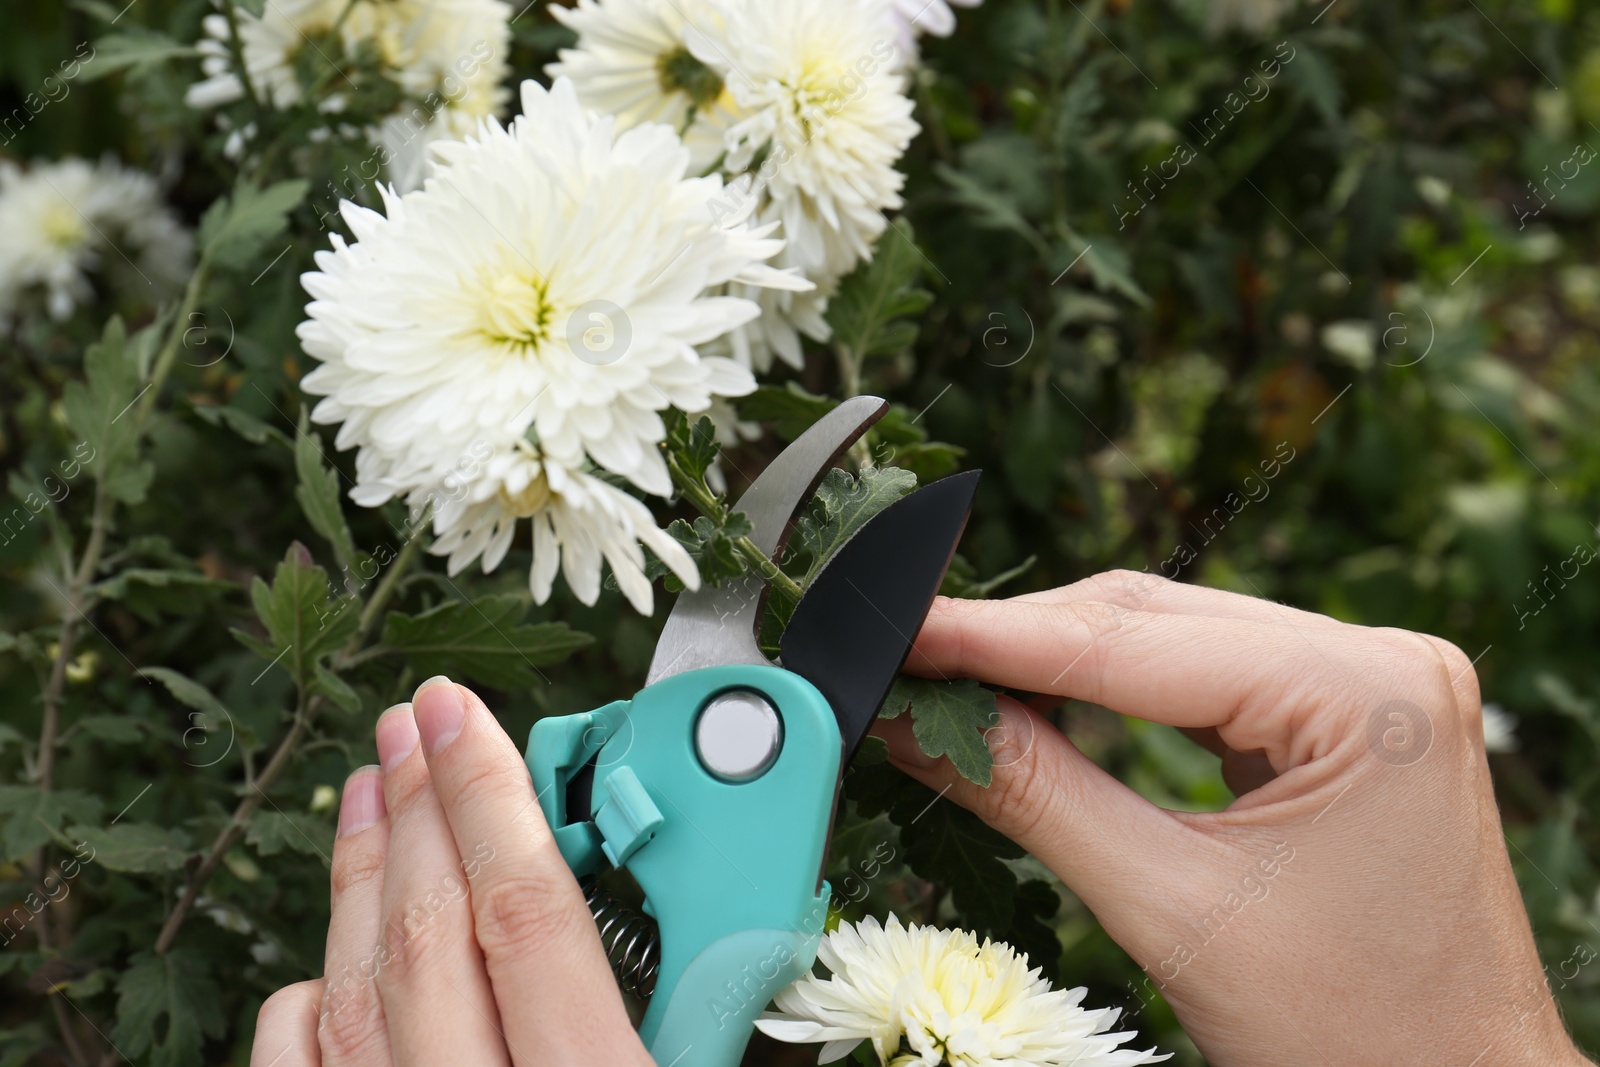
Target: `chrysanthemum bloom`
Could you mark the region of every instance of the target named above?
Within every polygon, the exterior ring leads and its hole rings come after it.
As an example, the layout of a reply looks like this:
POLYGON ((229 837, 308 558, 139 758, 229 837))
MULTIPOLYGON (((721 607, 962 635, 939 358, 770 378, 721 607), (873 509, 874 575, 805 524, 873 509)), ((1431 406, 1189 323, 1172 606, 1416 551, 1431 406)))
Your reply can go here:
POLYGON ((560 50, 560 59, 545 68, 552 78, 569 77, 586 107, 614 116, 621 130, 645 122, 662 122, 678 131, 691 151, 691 168, 698 173, 715 163, 723 151, 723 132, 732 118, 721 75, 689 53, 687 38, 691 25, 712 33, 721 23, 721 14, 705 0, 579 0, 575 7, 552 6, 552 16, 578 34, 578 47, 560 50))
POLYGON ((794 0, 780 4, 754 0, 581 0, 579 7, 557 16, 580 33, 577 48, 565 51, 550 73, 572 73, 586 105, 615 113, 623 124, 657 116, 680 123, 699 160, 716 164, 732 181, 712 211, 727 215, 753 208, 761 222, 781 222, 786 246, 776 265, 796 268, 818 286, 814 292, 734 292, 761 301, 764 317, 739 335, 734 352, 743 362, 765 370, 774 353, 797 367, 801 361, 799 333, 824 341, 830 335, 823 313, 838 280, 869 255, 888 224, 884 212, 898 208, 904 179, 894 166, 918 129, 905 90, 904 60, 889 0, 794 0))
MULTIPOLYGON (((270 106, 284 110, 302 103, 301 71, 308 68, 325 76, 326 95, 317 102, 319 109, 332 115, 345 111, 354 83, 348 72, 358 55, 369 54, 409 99, 369 131, 391 180, 404 191, 419 186, 428 143, 464 136, 483 118, 499 113, 509 99, 509 90, 502 85, 508 71, 510 6, 501 0, 271 0, 259 18, 236 10, 244 68, 257 95, 270 106), (329 54, 325 37, 336 32, 339 44, 329 54)), ((228 18, 215 13, 204 20, 205 37, 199 42, 205 79, 190 88, 186 100, 193 107, 215 107, 241 99, 246 92, 229 48, 228 18)))
POLYGON ((778 1012, 766 1014, 756 1025, 769 1036, 790 1042, 825 1042, 818 1061, 825 1064, 843 1058, 863 1040, 872 1041, 880 1063, 894 1067, 984 1067, 999 1063, 1048 1067, 1127 1067, 1168 1059, 1153 1052, 1117 1049, 1133 1032, 1107 1033, 1119 1015, 1118 1009, 1084 1010, 1081 1005, 1085 989, 1052 990, 1048 982, 1008 945, 986 940, 980 944, 970 932, 902 925, 892 914, 885 926, 870 917, 858 924, 843 924, 823 938, 818 955, 831 977, 805 976, 776 997, 778 1012))
POLYGON ((93 298, 89 275, 99 271, 123 273, 130 291, 154 303, 170 294, 190 273, 192 237, 163 202, 156 180, 107 158, 96 165, 70 157, 55 163, 37 163, 26 171, 11 163, 0 163, 0 291, 0 322, 10 317, 19 299, 32 290, 41 290, 49 315, 64 320, 77 305, 93 298))
POLYGON ((358 448, 355 501, 372 507, 401 495, 416 509, 434 505, 435 552, 449 555, 452 574, 479 557, 489 571, 506 555, 518 518, 535 520, 530 588, 541 602, 548 595, 559 558, 572 590, 587 603, 597 597, 602 557, 635 607, 648 612, 651 598, 637 541, 642 539, 691 587, 698 579, 688 555, 652 523, 647 509, 614 482, 667 496, 672 484, 658 445, 665 435, 661 411, 703 412, 717 396, 740 396, 755 387, 749 372, 731 359, 702 356, 697 350, 757 316, 754 302, 707 292, 730 283, 807 288, 805 280, 766 265, 783 243, 745 220, 714 222, 706 205, 722 191, 720 177, 687 178, 688 152, 669 127, 649 123, 615 135, 612 120, 581 109, 570 81, 560 80, 549 92, 531 81, 522 86, 523 113, 508 130, 489 120, 465 142, 442 142, 424 189, 403 195, 384 190, 386 215, 345 202, 342 213, 357 241, 347 245, 337 234, 303 283, 313 299, 298 333, 308 354, 323 362, 302 384, 322 399, 312 417, 341 424, 337 445, 358 448))

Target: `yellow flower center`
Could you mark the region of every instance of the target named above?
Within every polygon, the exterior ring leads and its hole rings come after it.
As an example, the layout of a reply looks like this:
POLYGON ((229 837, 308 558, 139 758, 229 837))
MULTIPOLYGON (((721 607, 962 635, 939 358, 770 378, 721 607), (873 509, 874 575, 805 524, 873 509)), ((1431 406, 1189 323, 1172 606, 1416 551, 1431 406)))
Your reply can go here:
POLYGON ((499 495, 501 503, 509 513, 518 518, 531 517, 541 512, 548 506, 554 495, 542 470, 539 475, 519 492, 513 495, 502 488, 499 495))
POLYGON ((550 337, 549 328, 553 312, 547 297, 548 281, 526 270, 521 272, 509 271, 483 283, 479 319, 480 328, 491 340, 525 349, 534 349, 550 337))
POLYGON ((40 221, 41 227, 48 241, 57 247, 67 247, 81 243, 87 234, 87 226, 81 215, 67 203, 55 203, 46 208, 40 221))

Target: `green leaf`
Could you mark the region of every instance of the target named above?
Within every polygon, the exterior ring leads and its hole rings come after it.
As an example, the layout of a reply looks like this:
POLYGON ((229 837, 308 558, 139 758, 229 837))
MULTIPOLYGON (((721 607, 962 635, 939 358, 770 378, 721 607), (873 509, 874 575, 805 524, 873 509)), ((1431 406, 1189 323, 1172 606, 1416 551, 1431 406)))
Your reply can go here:
POLYGON ((593 643, 591 635, 572 630, 563 622, 521 623, 528 609, 525 599, 515 594, 500 594, 469 601, 449 601, 413 617, 392 611, 384 621, 383 644, 405 654, 414 671, 423 676, 446 675, 458 681, 474 680, 494 687, 510 689, 531 685, 538 668, 556 663, 593 643))
POLYGON ((126 744, 139 742, 148 729, 148 725, 139 719, 125 715, 106 714, 86 716, 76 721, 68 731, 84 734, 97 740, 113 744, 126 744))
POLYGON ((142 674, 161 682, 176 699, 192 709, 220 719, 230 718, 229 712, 208 689, 179 672, 159 665, 140 669, 142 674))
POLYGON ((858 362, 872 355, 894 355, 908 348, 917 336, 916 324, 897 320, 922 312, 933 300, 932 294, 915 285, 924 258, 915 245, 911 225, 902 218, 892 223, 890 231, 879 237, 872 260, 862 263, 841 281, 837 294, 830 300, 827 315, 835 343, 843 347, 858 362))
POLYGON ((1052 921, 1060 907, 1061 899, 1053 883, 1040 879, 1030 879, 1019 886, 1015 895, 1015 910, 1009 930, 996 930, 991 933, 1004 939, 1020 952, 1026 953, 1030 965, 1041 969, 1045 977, 1052 981, 1059 979, 1062 946, 1052 921))
POLYGON ((220 1037, 226 1032, 226 1018, 220 998, 221 984, 214 979, 200 956, 180 947, 160 956, 148 951, 137 954, 118 982, 117 1022, 112 1039, 122 1054, 137 1060, 148 1051, 150 1067, 199 1067, 204 1036, 220 1037))
POLYGON ((167 36, 147 30, 107 34, 95 41, 93 59, 81 68, 80 76, 85 82, 97 80, 124 69, 149 66, 180 58, 194 57, 200 53, 192 46, 180 43, 167 36))
POLYGON ((893 467, 866 468, 857 477, 837 468, 829 470, 818 487, 810 514, 801 517, 796 526, 795 544, 811 554, 811 560, 801 586, 808 585, 821 571, 829 558, 876 514, 913 490, 917 483, 915 475, 904 469, 893 467))
POLYGON ((314 668, 313 691, 324 695, 342 710, 353 714, 361 711, 361 698, 341 677, 324 665, 319 663, 314 668))
POLYGON ((233 591, 234 583, 209 577, 197 570, 134 567, 121 570, 92 587, 99 599, 120 601, 141 617, 152 622, 158 621, 160 614, 185 615, 201 612, 210 606, 209 599, 201 594, 233 591))
POLYGON ((770 427, 782 438, 792 441, 839 403, 834 399, 809 393, 796 382, 790 381, 781 386, 763 384, 752 393, 735 401, 740 418, 757 422, 770 427))
POLYGON ((232 196, 218 200, 206 212, 200 224, 198 239, 204 257, 219 266, 237 268, 249 264, 266 243, 281 234, 287 226, 289 213, 303 200, 309 186, 305 180, 293 179, 260 189, 244 180, 236 186, 232 196))
POLYGON ((276 855, 285 849, 328 859, 333 848, 334 828, 329 822, 315 816, 305 814, 258 810, 251 820, 245 839, 262 857, 276 855))
POLYGON ((337 470, 324 464, 319 439, 310 431, 306 411, 302 409, 294 447, 295 463, 299 483, 296 489, 296 498, 313 529, 329 541, 341 566, 347 568, 353 564, 356 553, 354 542, 341 507, 340 476, 337 470))
POLYGON ((0 858, 9 861, 20 859, 53 839, 68 819, 78 822, 92 822, 100 819, 102 807, 98 798, 77 790, 56 790, 46 793, 35 786, 0 785, 0 815, 5 817, 4 829, 0 833, 0 843, 4 854, 0 858))
POLYGON ((110 870, 131 873, 160 873, 180 869, 190 855, 190 842, 182 832, 142 823, 122 822, 103 828, 76 824, 69 835, 91 847, 93 856, 87 862, 95 862, 110 870))
POLYGON ((260 445, 270 440, 292 450, 294 446, 288 436, 278 429, 242 409, 228 405, 210 404, 196 404, 192 410, 202 420, 213 425, 226 427, 250 443, 260 445))
POLYGON ((910 709, 914 735, 922 751, 932 757, 947 756, 957 771, 968 779, 986 787, 991 785, 993 758, 983 733, 997 725, 999 717, 994 693, 973 680, 939 681, 902 675, 897 677, 879 713, 881 718, 894 718, 910 709))
POLYGON ((871 432, 878 441, 871 449, 874 464, 881 467, 894 466, 911 471, 922 484, 956 472, 965 449, 948 443, 928 441, 927 430, 915 421, 918 416, 897 403, 872 428, 871 432))
POLYGON ((258 577, 252 584, 252 600, 259 619, 267 629, 270 640, 261 653, 285 668, 300 686, 310 684, 315 663, 336 651, 354 634, 358 624, 358 613, 351 609, 348 601, 331 597, 325 570, 312 564, 304 546, 295 542, 277 567, 271 587, 258 577))
POLYGON ((64 390, 62 404, 69 424, 82 439, 72 452, 75 460, 92 466, 96 477, 116 500, 135 505, 144 498, 152 472, 148 465, 137 463, 138 418, 132 408, 141 395, 138 368, 138 350, 149 338, 144 330, 130 341, 120 318, 114 315, 107 323, 100 340, 85 350, 85 381, 69 383, 64 390))
POLYGON ((1017 878, 1004 861, 1023 857, 1024 850, 943 795, 930 790, 890 766, 854 766, 846 778, 845 789, 860 816, 868 819, 885 812, 898 828, 908 864, 918 876, 954 892, 956 906, 966 920, 992 931, 1008 931, 1013 919, 1017 878))
MULTIPOLYGON (((754 526, 744 512, 731 512, 720 525, 709 516, 699 516, 691 524, 681 519, 673 520, 666 532, 682 545, 696 564, 703 582, 716 584, 744 575, 748 562, 735 546, 736 539, 749 536, 754 526)), ((645 573, 650 579, 663 578, 669 591, 680 591, 683 587, 681 582, 660 559, 651 552, 645 573)))
POLYGON ((708 469, 722 451, 711 418, 703 417, 692 423, 680 413, 675 412, 669 417, 666 448, 675 458, 682 469, 693 479, 703 482, 708 469))
POLYGON ((1025 218, 1014 198, 946 164, 935 164, 935 171, 951 188, 959 205, 970 210, 972 219, 976 225, 991 229, 1014 233, 1028 241, 1038 255, 1045 256, 1050 250, 1048 243, 1035 227, 1025 218))

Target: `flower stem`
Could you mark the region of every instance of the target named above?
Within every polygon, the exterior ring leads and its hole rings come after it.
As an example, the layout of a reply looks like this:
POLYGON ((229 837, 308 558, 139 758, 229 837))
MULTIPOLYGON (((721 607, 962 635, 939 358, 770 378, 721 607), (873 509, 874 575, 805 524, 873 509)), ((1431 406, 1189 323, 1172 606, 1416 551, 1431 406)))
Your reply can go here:
POLYGON ((802 597, 804 591, 794 580, 780 569, 775 562, 746 536, 742 536, 733 541, 736 547, 748 562, 774 586, 782 589, 797 601, 802 597))

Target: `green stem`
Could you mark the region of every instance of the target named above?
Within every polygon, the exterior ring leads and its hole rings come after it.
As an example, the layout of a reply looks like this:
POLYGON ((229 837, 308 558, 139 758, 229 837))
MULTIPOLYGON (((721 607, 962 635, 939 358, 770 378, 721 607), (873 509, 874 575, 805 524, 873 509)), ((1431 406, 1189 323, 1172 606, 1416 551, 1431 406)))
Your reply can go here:
POLYGON ((420 531, 408 540, 381 579, 372 596, 361 612, 357 631, 342 658, 346 658, 363 644, 375 627, 380 616, 417 554, 422 535, 420 531))
POLYGON ((734 540, 735 546, 749 563, 773 585, 782 589, 797 601, 802 597, 804 591, 795 581, 786 574, 746 536, 734 540))
MULTIPOLYGON (((861 361, 848 346, 841 343, 834 346, 843 398, 851 398, 861 395, 861 361)), ((851 446, 849 454, 859 470, 874 466, 867 434, 863 434, 851 446)))
MULTIPOLYGON (((685 498, 702 513, 720 525, 726 521, 729 511, 728 506, 710 490, 701 479, 693 477, 681 466, 676 457, 668 452, 667 463, 671 476, 685 498)), ((775 562, 746 536, 740 536, 732 542, 743 558, 774 586, 779 587, 798 601, 804 591, 797 583, 779 568, 775 562)))

